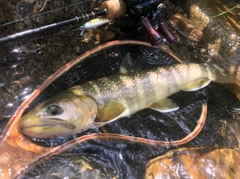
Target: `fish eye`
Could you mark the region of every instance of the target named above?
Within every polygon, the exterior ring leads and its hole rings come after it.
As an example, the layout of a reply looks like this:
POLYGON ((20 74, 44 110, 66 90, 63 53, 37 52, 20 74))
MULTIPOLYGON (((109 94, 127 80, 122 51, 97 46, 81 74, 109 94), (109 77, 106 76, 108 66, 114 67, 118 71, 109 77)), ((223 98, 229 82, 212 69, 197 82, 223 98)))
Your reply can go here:
POLYGON ((47 112, 50 116, 53 116, 60 115, 63 111, 61 107, 57 105, 52 105, 48 107, 47 112))

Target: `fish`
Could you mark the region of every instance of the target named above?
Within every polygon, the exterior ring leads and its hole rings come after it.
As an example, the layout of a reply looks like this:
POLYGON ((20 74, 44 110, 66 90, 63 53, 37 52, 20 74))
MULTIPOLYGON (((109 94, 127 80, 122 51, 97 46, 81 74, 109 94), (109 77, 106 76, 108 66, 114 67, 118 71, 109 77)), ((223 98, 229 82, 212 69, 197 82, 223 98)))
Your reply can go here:
POLYGON ((116 74, 108 77, 105 77, 74 86, 66 90, 43 102, 21 118, 18 124, 18 130, 23 134, 31 138, 42 138, 46 139, 78 133, 92 127, 101 127, 116 120, 133 114, 141 110, 148 108, 164 113, 178 110, 179 106, 168 97, 180 91, 195 91, 205 87, 212 81, 224 83, 234 83, 238 80, 236 76, 230 75, 216 64, 209 62, 203 63, 184 63, 144 70, 138 70, 116 74))

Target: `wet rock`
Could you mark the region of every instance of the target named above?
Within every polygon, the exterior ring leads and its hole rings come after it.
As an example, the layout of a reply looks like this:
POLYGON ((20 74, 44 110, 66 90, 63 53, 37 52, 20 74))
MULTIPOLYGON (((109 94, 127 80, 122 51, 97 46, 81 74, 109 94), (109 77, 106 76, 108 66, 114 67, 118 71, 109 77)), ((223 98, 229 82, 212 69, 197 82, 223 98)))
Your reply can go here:
POLYGON ((239 178, 240 174, 240 153, 232 149, 217 149, 213 150, 205 148, 179 148, 181 149, 174 150, 169 152, 164 155, 151 160, 150 160, 146 166, 146 171, 144 177, 145 179, 168 178, 209 178, 216 179, 223 178, 227 179, 228 178, 235 179, 239 178))
POLYGON ((116 179, 116 175, 113 170, 107 167, 105 168, 91 159, 93 158, 89 156, 90 160, 86 157, 78 155, 73 155, 69 154, 71 155, 62 155, 56 156, 52 158, 51 162, 47 161, 47 160, 32 171, 26 173, 22 178, 24 179, 33 178, 33 176, 37 173, 41 173, 41 177, 44 178, 48 178, 57 179, 66 178, 73 179, 77 178, 94 179, 105 179, 107 178, 112 179, 116 179))

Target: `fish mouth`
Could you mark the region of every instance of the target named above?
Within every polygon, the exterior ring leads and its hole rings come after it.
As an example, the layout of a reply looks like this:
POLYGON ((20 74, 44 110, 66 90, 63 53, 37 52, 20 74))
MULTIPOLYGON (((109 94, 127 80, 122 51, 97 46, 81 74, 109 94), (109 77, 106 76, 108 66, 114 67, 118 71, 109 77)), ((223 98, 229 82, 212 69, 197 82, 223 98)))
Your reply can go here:
POLYGON ((69 130, 73 130, 77 127, 74 124, 70 123, 65 120, 60 119, 56 118, 49 118, 45 119, 41 119, 41 122, 37 122, 37 120, 34 124, 34 119, 31 123, 23 122, 25 121, 20 122, 18 127, 20 131, 23 131, 27 129, 38 127, 53 127, 60 126, 69 130))

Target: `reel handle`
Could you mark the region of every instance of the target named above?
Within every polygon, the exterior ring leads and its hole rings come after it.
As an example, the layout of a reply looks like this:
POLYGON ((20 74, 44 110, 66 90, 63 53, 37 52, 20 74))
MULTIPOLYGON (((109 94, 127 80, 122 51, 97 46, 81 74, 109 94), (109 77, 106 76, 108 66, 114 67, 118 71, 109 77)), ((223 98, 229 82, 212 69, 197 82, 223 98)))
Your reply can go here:
POLYGON ((150 21, 148 17, 144 17, 140 22, 140 25, 144 32, 145 32, 149 39, 151 44, 153 45, 157 45, 161 43, 163 39, 161 34, 155 30, 152 26, 150 21))
POLYGON ((167 41, 171 44, 175 44, 177 42, 177 38, 170 32, 167 26, 164 22, 161 22, 159 25, 159 29, 161 32, 165 37, 167 41))

